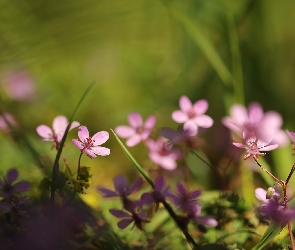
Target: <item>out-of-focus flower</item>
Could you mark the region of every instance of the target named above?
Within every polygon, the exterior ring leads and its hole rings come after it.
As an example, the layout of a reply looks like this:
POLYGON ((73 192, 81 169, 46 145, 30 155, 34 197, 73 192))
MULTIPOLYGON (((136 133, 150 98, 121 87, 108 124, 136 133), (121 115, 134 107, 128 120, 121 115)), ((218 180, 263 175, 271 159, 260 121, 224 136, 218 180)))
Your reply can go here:
POLYGON ((189 219, 193 219, 194 220, 199 224, 206 226, 215 227, 219 224, 218 223, 214 218, 213 216, 201 216, 201 207, 199 204, 195 204, 191 206, 190 205, 190 210, 187 212, 189 212, 188 217, 189 219))
POLYGON ((212 126, 213 124, 213 120, 210 116, 206 115, 205 114, 208 108, 208 103, 207 101, 202 99, 198 101, 193 104, 187 96, 182 96, 179 101, 180 110, 177 110, 172 113, 172 118, 175 122, 179 123, 183 123, 183 127, 185 131, 186 130, 190 131, 190 135, 196 135, 198 131, 198 127, 208 128, 212 126))
POLYGON ((159 165, 163 168, 167 170, 173 170, 177 167, 177 163, 176 160, 180 158, 181 154, 179 150, 173 149, 172 148, 172 144, 168 144, 163 137, 159 137, 156 141, 149 139, 145 142, 150 151, 149 156, 150 160, 159 165))
POLYGON ((198 201, 197 199, 201 194, 201 190, 189 191, 186 188, 183 183, 179 182, 178 184, 177 182, 177 188, 178 194, 170 193, 169 196, 172 200, 173 204, 179 209, 187 213, 188 214, 194 214, 195 212, 195 206, 198 205, 198 201))
POLYGON ((10 72, 4 76, 1 82, 4 89, 8 96, 12 99, 19 101, 29 101, 33 99, 35 95, 35 86, 34 82, 31 77, 30 77, 26 71, 14 71, 10 72))
POLYGON ((15 119, 10 113, 4 112, 0 117, 0 130, 2 130, 6 132, 9 132, 10 130, 10 126, 17 127, 15 126, 19 126, 18 125, 15 119))
POLYGON ((196 136, 196 134, 192 135, 193 134, 192 131, 188 130, 184 130, 183 128, 178 129, 180 130, 176 130, 166 127, 162 128, 161 128, 160 132, 162 136, 166 138, 173 144, 184 144, 187 148, 192 149, 196 148, 198 145, 198 139, 196 136))
POLYGON ((123 229, 125 228, 133 222, 134 222, 134 224, 138 229, 143 230, 142 226, 143 222, 148 222, 150 221, 146 219, 147 215, 147 212, 145 211, 144 210, 139 212, 140 213, 132 212, 131 214, 121 210, 114 209, 110 209, 109 212, 118 218, 122 218, 122 220, 117 223, 119 224, 117 224, 119 228, 123 229))
POLYGON ((243 106, 239 104, 236 104, 231 107, 230 111, 231 117, 224 117, 222 120, 223 124, 231 130, 242 133, 246 136, 246 140, 251 137, 255 137, 262 141, 266 142, 271 136, 272 140, 267 143, 277 144, 280 146, 284 146, 288 141, 286 134, 281 128, 283 122, 282 118, 280 114, 274 111, 269 111, 264 113, 260 103, 254 102, 249 105, 248 110, 243 106))
POLYGON ((165 186, 165 182, 163 176, 159 176, 155 181, 154 185, 154 189, 152 192, 148 193, 143 193, 141 197, 142 204, 144 204, 148 205, 152 203, 156 203, 157 207, 156 208, 156 211, 160 202, 165 201, 165 197, 169 197, 170 193, 169 189, 170 188, 165 186))
POLYGON ((138 113, 137 112, 133 112, 128 115, 128 121, 130 125, 131 126, 117 126, 115 129, 115 133, 120 137, 124 138, 128 138, 126 142, 127 147, 132 147, 136 145, 142 141, 144 141, 150 136, 151 132, 155 125, 156 121, 156 117, 153 115, 149 116, 145 122, 143 122, 142 116, 138 113))
MULTIPOLYGON (((66 129, 68 125, 68 121, 66 117, 61 115, 56 117, 55 117, 52 124, 52 128, 46 125, 39 125, 36 129, 37 134, 42 137, 41 141, 52 141, 54 142, 54 146, 57 150, 59 146, 64 135, 66 129)), ((73 121, 71 125, 69 130, 71 130, 77 127, 81 124, 77 121, 73 121)))
POLYGON ((8 170, 8 171, 2 181, 0 178, 0 197, 9 198, 10 198, 17 194, 27 191, 30 187, 30 183, 27 181, 22 181, 14 183, 18 177, 18 172, 15 168, 8 170))
POLYGON ((270 151, 276 149, 278 146, 278 144, 274 144, 270 145, 268 144, 272 141, 272 137, 269 137, 268 140, 265 136, 265 141, 261 141, 261 140, 254 137, 247 138, 246 139, 244 135, 244 142, 242 143, 235 143, 234 141, 233 145, 240 148, 245 148, 247 151, 247 153, 244 157, 244 161, 245 160, 253 156, 255 157, 262 156, 264 155, 263 151, 270 151))
POLYGON ((98 146, 106 142, 109 138, 109 133, 105 131, 98 132, 91 137, 89 136, 89 132, 86 126, 80 126, 78 130, 78 135, 80 140, 76 139, 71 140, 75 146, 79 148, 82 153, 86 153, 90 158, 96 158, 98 154, 99 155, 101 156, 105 156, 110 154, 110 149, 104 147, 98 146))

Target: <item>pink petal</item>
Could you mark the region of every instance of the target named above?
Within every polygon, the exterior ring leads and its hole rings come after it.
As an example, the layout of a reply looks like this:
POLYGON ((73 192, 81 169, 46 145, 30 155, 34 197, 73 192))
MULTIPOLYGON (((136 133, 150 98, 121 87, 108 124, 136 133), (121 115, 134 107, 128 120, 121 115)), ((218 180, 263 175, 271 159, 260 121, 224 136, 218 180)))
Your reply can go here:
POLYGON ((51 128, 45 125, 41 125, 37 127, 36 130, 36 131, 40 137, 41 136, 43 139, 44 140, 48 140, 52 141, 53 132, 51 128))
POLYGON ((85 142, 86 139, 89 138, 89 132, 86 126, 80 126, 78 130, 78 135, 81 141, 84 142, 85 142))
POLYGON ((80 124, 80 123, 76 121, 73 121, 71 125, 69 130, 71 130, 81 125, 80 124))
POLYGON ((272 144, 274 145, 269 145, 259 149, 259 151, 270 151, 276 149, 278 146, 278 144, 272 144))
POLYGON ((248 108, 249 112, 249 122, 253 124, 258 124, 262 119, 264 115, 263 110, 260 104, 256 102, 252 103, 251 103, 248 108))
POLYGON ((150 151, 154 152, 158 150, 158 147, 155 141, 151 139, 148 139, 145 143, 147 147, 148 147, 150 151))
POLYGON ((126 144, 128 147, 132 147, 136 145, 141 142, 142 138, 140 135, 136 134, 134 135, 128 139, 127 138, 126 144))
POLYGON ((292 141, 295 142, 295 133, 293 132, 288 131, 290 130, 286 130, 286 132, 292 141))
POLYGON ((192 107, 192 103, 188 97, 186 96, 181 96, 181 97, 179 101, 179 105, 181 110, 185 112, 188 112, 192 107))
POLYGON ((127 138, 135 134, 136 133, 135 129, 129 126, 118 126, 115 128, 115 132, 119 137, 123 138, 127 138))
POLYGON ((128 188, 128 182, 126 177, 124 176, 119 176, 121 175, 117 176, 116 176, 114 180, 114 186, 116 190, 120 193, 121 193, 125 192, 128 188))
POLYGON ((131 113, 130 113, 128 117, 128 121, 131 126, 135 128, 141 127, 143 125, 143 121, 141 115, 139 113, 135 112, 131 113))
POLYGON ((98 146, 96 147, 91 147, 92 152, 96 154, 97 155, 101 156, 105 156, 110 154, 110 149, 105 147, 98 146))
POLYGON ((18 171, 15 169, 11 169, 7 172, 6 177, 6 179, 9 184, 11 184, 17 179, 18 175, 18 171))
POLYGON ((154 115, 150 115, 152 116, 149 116, 145 122, 144 127, 148 129, 151 129, 155 126, 156 122, 156 117, 154 115))
POLYGON ((176 169, 177 165, 174 159, 171 158, 166 156, 165 158, 165 156, 163 157, 162 157, 160 162, 159 163, 160 166, 167 170, 172 170, 176 169))
POLYGON ((282 147, 286 145, 289 141, 288 137, 284 131, 282 130, 275 132, 272 142, 272 143, 277 144, 280 146, 278 147, 282 147))
POLYGON ((129 225, 130 225, 130 223, 134 220, 132 219, 124 219, 120 221, 117 223, 117 224, 120 229, 124 229, 125 228, 129 225))
POLYGON ((72 143, 81 150, 84 149, 84 144, 80 143, 82 142, 76 139, 72 139, 72 143))
POLYGON ((278 113, 274 111, 269 111, 264 114, 264 115, 262 123, 262 126, 269 127, 275 129, 275 128, 279 128, 283 125, 283 121, 282 116, 278 113))
POLYGON ((98 132, 92 136, 93 145, 95 146, 100 145, 106 142, 109 138, 109 133, 105 131, 100 131, 102 132, 98 132))
POLYGON ((218 222, 213 218, 209 216, 202 216, 197 219, 199 223, 205 225, 213 227, 216 227, 218 224, 218 222))
POLYGON ((268 199, 266 199, 266 190, 265 190, 261 188, 256 188, 255 190, 255 194, 256 198, 260 200, 261 201, 265 202, 266 204, 268 201, 268 199))
POLYGON ((96 158, 97 156, 92 149, 93 148, 86 148, 84 152, 91 158, 96 158))
POLYGON ((208 104, 207 100, 202 99, 202 100, 197 101, 194 105, 193 103, 193 108, 196 113, 199 114, 203 114, 207 111, 208 107, 208 104))
POLYGON ((68 121, 66 117, 61 115, 62 116, 58 116, 54 118, 52 125, 53 129, 55 133, 62 132, 63 134, 68 124, 68 121))
POLYGON ((188 135, 191 136, 195 136, 198 132, 198 128, 196 124, 191 120, 190 120, 186 122, 185 122, 183 126, 183 128, 186 132, 187 130, 188 135))
POLYGON ((235 120, 232 119, 228 117, 224 117, 223 119, 222 117, 222 122, 224 126, 225 126, 229 129, 235 131, 243 132, 242 131, 241 126, 237 124, 236 124, 235 120))
POLYGON ((239 104, 236 104, 232 106, 230 110, 231 116, 232 119, 238 124, 242 124, 248 122, 248 115, 247 110, 244 106, 239 104))
POLYGON ((233 145, 240 148, 245 148, 246 146, 245 145, 241 143, 237 143, 233 142, 233 145))
POLYGON ((172 118, 175 122, 179 123, 183 123, 187 121, 189 119, 187 115, 187 114, 180 110, 177 110, 172 113, 172 118))
POLYGON ((204 115, 200 116, 197 116, 194 120, 199 127, 208 128, 212 126, 213 124, 213 120, 210 116, 204 115))

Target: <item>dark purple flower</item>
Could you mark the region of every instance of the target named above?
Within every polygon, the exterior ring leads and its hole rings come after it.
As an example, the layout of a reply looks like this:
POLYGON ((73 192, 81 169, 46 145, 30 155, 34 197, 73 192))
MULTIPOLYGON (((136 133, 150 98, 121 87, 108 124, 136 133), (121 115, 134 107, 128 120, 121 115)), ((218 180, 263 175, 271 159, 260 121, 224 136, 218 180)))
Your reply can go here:
POLYGON ((78 130, 78 135, 80 140, 76 139, 71 140, 75 146, 79 148, 82 153, 84 152, 91 158, 96 158, 98 154, 99 155, 101 156, 105 156, 110 154, 110 149, 103 147, 99 146, 102 144, 106 142, 109 138, 109 133, 105 131, 98 132, 91 137, 89 136, 89 132, 86 126, 80 126, 78 130))
POLYGON ((133 221, 134 223, 134 224, 138 229, 143 230, 142 226, 143 222, 148 222, 150 221, 146 219, 147 215, 147 212, 143 210, 138 213, 134 212, 130 213, 125 212, 125 211, 114 209, 110 209, 109 212, 118 218, 122 218, 122 220, 117 223, 119 224, 117 224, 119 228, 123 229, 130 225, 133 221))
POLYGON ((179 209, 187 213, 188 214, 194 213, 195 207, 198 203, 197 199, 201 194, 201 190, 189 191, 187 191, 183 183, 179 182, 178 184, 177 182, 177 188, 178 194, 170 193, 169 196, 172 200, 173 204, 179 209))
POLYGON ((281 128, 283 122, 282 118, 280 114, 274 111, 269 111, 264 113, 262 108, 259 103, 254 102, 249 105, 248 110, 243 106, 239 104, 236 104, 231 107, 230 111, 231 117, 224 117, 222 120, 223 124, 231 130, 237 132, 244 133, 249 136, 258 138, 258 140, 266 142, 271 136, 272 140, 267 143, 278 144, 279 146, 283 146, 288 142, 287 137, 285 132, 281 128))
POLYGON ((185 130, 187 130, 191 131, 191 135, 196 135, 198 131, 198 127, 208 128, 212 126, 213 124, 213 120, 210 116, 206 115, 205 114, 208 108, 208 102, 205 100, 200 100, 192 104, 191 100, 186 96, 182 96, 179 101, 180 110, 177 110, 172 113, 172 118, 175 122, 179 123, 183 123, 183 126, 185 130))
POLYGON ((0 178, 0 197, 9 198, 13 197, 16 193, 17 194, 27 191, 30 187, 30 183, 27 181, 22 181, 14 183, 18 177, 18 171, 15 169, 9 169, 2 181, 0 178))
POLYGON ((152 192, 148 193, 143 193, 141 197, 141 200, 142 204, 148 205, 152 203, 156 203, 157 205, 156 211, 159 203, 166 200, 165 199, 167 196, 168 198, 170 194, 169 189, 169 187, 165 187, 165 182, 163 177, 161 176, 155 180, 154 186, 154 190, 152 192))
POLYGON ((138 113, 137 112, 133 112, 128 115, 128 121, 130 125, 131 126, 117 126, 115 129, 115 133, 120 137, 124 138, 128 138, 126 142, 127 147, 132 147, 136 145, 142 141, 144 141, 150 136, 151 132, 155 125, 156 121, 156 117, 153 115, 149 116, 145 122, 143 122, 142 116, 138 113))
POLYGON ((195 204, 191 206, 190 207, 189 213, 187 218, 195 220, 197 223, 206 226, 215 227, 219 224, 218 223, 214 218, 213 216, 201 216, 201 207, 199 204, 195 204))
POLYGON ((149 156, 150 160, 167 170, 174 170, 177 166, 176 160, 180 158, 182 153, 178 150, 174 149, 172 149, 172 144, 167 143, 163 137, 159 137, 156 141, 150 139, 146 141, 146 144, 150 151, 149 156))

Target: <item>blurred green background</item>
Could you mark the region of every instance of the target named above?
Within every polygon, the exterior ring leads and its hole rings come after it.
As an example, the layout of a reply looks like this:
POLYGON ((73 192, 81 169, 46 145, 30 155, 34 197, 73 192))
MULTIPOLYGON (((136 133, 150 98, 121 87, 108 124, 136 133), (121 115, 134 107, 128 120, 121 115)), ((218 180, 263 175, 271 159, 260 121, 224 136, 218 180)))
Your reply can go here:
MULTIPOLYGON (((38 125, 45 124, 50 126, 54 117, 61 114, 70 117, 83 92, 92 81, 96 83, 79 110, 75 120, 88 127, 91 134, 127 123, 127 115, 134 110, 141 113, 145 119, 151 114, 157 115, 157 128, 168 126, 176 128, 177 124, 171 120, 171 113, 179 107, 178 102, 181 95, 188 95, 193 102, 204 97, 209 101, 208 113, 215 121, 215 131, 221 126, 220 118, 228 114, 228 107, 235 102, 247 104, 252 101, 259 101, 266 110, 275 110, 281 113, 284 119, 284 128, 295 130, 293 105, 295 89, 294 81, 295 71, 295 45, 294 14, 295 2, 290 0, 282 2, 273 0, 212 0, 162 1, 142 0, 138 1, 130 0, 85 0, 81 1, 0 0, 0 75, 3 82, 7 73, 20 70, 25 71, 36 86, 36 94, 33 100, 26 102, 12 101, 1 88, 1 109, 13 113, 21 123, 30 140, 42 155, 54 159, 55 151, 50 151, 51 143, 40 142, 35 130, 38 125)), ((83 165, 91 166, 94 177, 91 189, 94 193, 96 185, 102 183, 108 186, 116 174, 134 175, 135 171, 113 137, 104 145, 111 148, 111 155, 90 160, 85 155, 82 159, 83 165)), ((24 177, 37 178, 39 171, 22 148, 16 147, 12 140, 2 133, 0 146, 1 154, 1 173, 12 166, 19 168, 24 177)), ((72 169, 76 169, 79 153, 72 145, 69 139, 77 137, 76 130, 70 132, 66 148, 64 152, 72 169)), ((139 146, 130 150, 139 161, 147 165, 147 150, 139 146)), ((207 132, 204 136, 208 138, 213 148, 217 140, 207 132)))

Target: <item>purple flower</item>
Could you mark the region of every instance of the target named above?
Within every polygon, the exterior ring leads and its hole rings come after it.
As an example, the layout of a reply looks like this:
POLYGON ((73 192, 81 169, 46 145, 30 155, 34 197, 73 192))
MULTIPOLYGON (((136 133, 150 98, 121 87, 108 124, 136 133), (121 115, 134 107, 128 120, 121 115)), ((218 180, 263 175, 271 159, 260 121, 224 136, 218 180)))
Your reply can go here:
MULTIPOLYGON (((244 148, 247 150, 247 154, 244 156, 244 160, 245 160, 253 156, 256 157, 260 156, 264 156, 265 154, 260 151, 270 151, 276 149, 278 146, 278 144, 274 144, 270 145, 268 144, 272 141, 272 137, 269 137, 268 140, 265 136, 265 141, 261 141, 261 140, 254 137, 250 137, 248 138, 244 138, 244 142, 242 143, 235 143, 234 141, 233 145, 240 148, 244 148)), ((245 134, 244 137, 246 137, 245 134)))
POLYGON ((182 96, 179 101, 179 105, 181 110, 177 110, 172 113, 172 118, 175 122, 179 123, 183 123, 184 130, 188 130, 191 131, 191 135, 196 135, 198 131, 198 127, 208 128, 212 126, 213 124, 213 119, 207 115, 203 114, 207 111, 208 107, 208 103, 207 101, 202 99, 198 101, 193 104, 187 96, 182 96))
POLYGON ((170 144, 166 143, 163 137, 159 137, 156 141, 150 139, 146 141, 146 144, 150 151, 149 156, 150 160, 167 170, 174 170, 177 166, 176 160, 180 158, 181 154, 179 150, 176 150, 172 149, 172 144, 170 144))
POLYGON ((0 130, 2 130, 6 132, 9 132, 10 130, 10 126, 17 127, 15 126, 19 126, 18 125, 15 119, 10 113, 4 112, 0 117, 0 130))
MULTIPOLYGON (((38 135, 42 137, 41 141, 52 141, 54 142, 54 146, 57 150, 59 146, 66 129, 68 125, 68 121, 66 117, 61 115, 54 118, 52 125, 52 129, 46 125, 39 125, 36 129, 38 135)), ((79 126, 80 124, 79 122, 75 121, 73 121, 69 130, 79 126)))
POLYGON ((118 218, 122 218, 122 220, 117 223, 119 224, 117 224, 120 229, 123 229, 130 225, 133 221, 134 223, 134 224, 138 229, 143 230, 142 225, 143 222, 148 222, 150 221, 146 219, 147 215, 147 213, 146 211, 142 211, 138 213, 134 212, 131 213, 131 214, 121 210, 113 209, 109 209, 110 213, 114 215, 114 216, 118 218))
POLYGON ((213 216, 201 216, 201 207, 199 204, 195 204, 191 206, 190 207, 189 213, 187 218, 195 220, 197 223, 206 226, 215 227, 219 224, 218 223, 214 218, 213 216))
POLYGON ((153 115, 149 116, 145 122, 143 122, 142 116, 138 113, 137 112, 133 112, 128 115, 128 121, 130 125, 131 126, 117 126, 115 129, 115 133, 120 137, 124 138, 128 138, 126 142, 127 147, 132 147, 136 145, 142 141, 144 141, 150 136, 151 132, 155 125, 156 121, 156 117, 153 115))
POLYGON ((98 154, 99 155, 101 156, 105 156, 110 154, 110 149, 104 147, 98 146, 106 142, 109 138, 109 133, 105 131, 98 132, 91 137, 89 136, 89 132, 86 126, 80 126, 78 130, 78 135, 80 140, 76 139, 71 140, 75 146, 79 148, 82 153, 86 153, 90 158, 96 158, 98 154))
POLYGON ((27 191, 30 187, 30 183, 27 181, 22 181, 14 183, 18 177, 18 171, 15 169, 9 169, 2 181, 0 178, 0 197, 9 198, 13 197, 16 193, 17 194, 27 191))
POLYGON ((239 104, 236 104, 231 107, 230 111, 231 117, 224 117, 222 120, 223 124, 231 130, 236 132, 245 133, 246 136, 252 137, 254 136, 260 140, 266 142, 270 137, 272 138, 271 142, 280 146, 282 146, 286 144, 288 140, 285 132, 281 128, 283 122, 282 118, 280 114, 274 111, 269 111, 264 113, 262 108, 259 103, 254 102, 249 105, 248 110, 243 106, 239 104))
POLYGON ((187 191, 183 183, 179 182, 178 184, 177 182, 177 188, 178 194, 170 193, 169 196, 172 200, 172 201, 177 208, 187 213, 187 214, 191 214, 195 213, 195 206, 199 204, 198 203, 197 199, 201 194, 201 190, 189 191, 187 191))
POLYGON ((169 189, 169 187, 165 187, 165 182, 163 176, 159 176, 155 181, 154 185, 154 189, 152 192, 148 193, 143 193, 141 197, 142 204, 144 204, 148 205, 152 203, 156 203, 157 205, 156 210, 157 210, 159 203, 166 200, 165 199, 167 196, 168 198, 170 194, 169 189))

